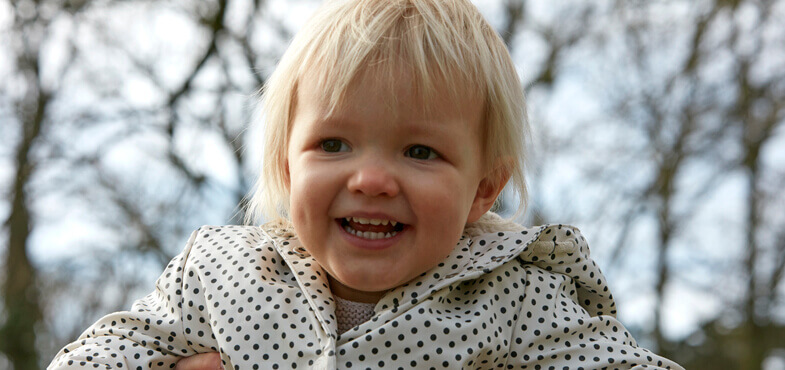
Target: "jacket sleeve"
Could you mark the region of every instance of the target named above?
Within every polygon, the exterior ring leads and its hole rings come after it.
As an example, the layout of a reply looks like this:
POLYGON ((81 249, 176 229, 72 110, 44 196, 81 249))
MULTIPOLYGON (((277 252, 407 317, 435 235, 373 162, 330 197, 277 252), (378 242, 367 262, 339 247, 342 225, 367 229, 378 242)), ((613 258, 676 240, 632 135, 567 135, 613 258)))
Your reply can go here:
POLYGON ((183 275, 188 257, 199 232, 197 229, 191 236, 182 253, 173 258, 157 281, 155 291, 134 303, 130 311, 112 313, 102 318, 81 334, 77 341, 69 344, 59 352, 48 367, 49 370, 60 369, 133 369, 172 368, 181 357, 196 354, 185 337, 181 312, 182 304, 183 275))
POLYGON ((523 301, 515 325, 508 360, 508 368, 549 368, 554 365, 558 368, 605 368, 636 369, 641 368, 684 369, 676 363, 640 347, 628 331, 615 317, 615 304, 604 277, 595 263, 591 260, 586 242, 578 229, 568 226, 556 225, 543 228, 537 238, 520 257, 526 275, 523 301))

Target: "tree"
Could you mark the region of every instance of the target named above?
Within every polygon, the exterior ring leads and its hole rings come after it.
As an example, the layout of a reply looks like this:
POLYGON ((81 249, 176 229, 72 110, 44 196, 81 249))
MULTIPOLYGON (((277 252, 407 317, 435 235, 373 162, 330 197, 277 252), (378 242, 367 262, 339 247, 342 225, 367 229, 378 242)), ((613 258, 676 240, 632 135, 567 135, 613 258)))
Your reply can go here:
MULTIPOLYGON (((500 33, 522 71, 534 129, 534 154, 529 163, 533 189, 529 217, 530 223, 571 222, 583 228, 601 265, 606 268, 623 316, 640 339, 690 368, 758 368, 782 348, 782 283, 785 266, 784 168, 781 164, 785 92, 785 30, 776 23, 785 14, 785 2, 769 0, 570 3, 502 0, 478 3, 500 33), (673 335, 672 319, 695 312, 679 302, 697 295, 710 303, 690 334, 673 335), (649 314, 627 317, 637 299, 649 314)), ((215 0, 186 3, 137 1, 39 0, 0 2, 0 134, 4 138, 0 159, 14 170, 0 173, 4 258, 0 351, 14 369, 37 368, 101 314, 126 307, 149 289, 151 282, 196 226, 207 223, 240 222, 240 208, 254 173, 257 132, 243 128, 251 119, 256 90, 261 86, 295 30, 319 1, 276 2, 215 0)))
MULTIPOLYGON (((602 26, 589 36, 591 52, 607 66, 593 82, 603 93, 594 116, 576 125, 579 134, 561 142, 577 152, 590 153, 598 159, 576 159, 573 163, 585 169, 576 181, 582 183, 583 196, 596 196, 579 215, 577 223, 587 223, 617 238, 608 254, 644 272, 652 287, 639 290, 653 297, 650 331, 651 342, 661 352, 695 368, 711 368, 709 356, 725 359, 722 367, 757 369, 781 347, 780 323, 774 313, 780 306, 783 260, 781 246, 782 217, 774 209, 781 207, 784 168, 775 158, 783 153, 780 146, 783 115, 782 41, 785 36, 774 20, 782 12, 783 2, 768 1, 704 2, 619 2, 601 13, 602 26), (712 281, 722 281, 729 271, 719 266, 733 266, 731 286, 744 292, 741 296, 718 290, 713 293, 717 304, 732 308, 719 310, 690 336, 691 347, 666 335, 667 321, 674 319, 665 312, 679 303, 673 302, 675 290, 711 290, 712 281), (706 209, 720 210, 717 192, 731 193, 741 207, 731 216, 721 211, 706 215, 706 209), (707 278, 693 278, 691 272, 707 268, 717 266, 707 278), (718 246, 712 235, 721 233, 729 235, 718 246), (653 257, 650 264, 640 258, 624 258, 624 255, 653 257), (700 262, 685 260, 687 256, 702 257, 700 262), (733 235, 742 236, 743 242, 733 243, 733 235), (731 222, 732 228, 720 227, 720 222, 731 222), (741 264, 733 257, 742 250, 741 264), (712 251, 702 255, 697 250, 712 251)), ((604 68, 584 58, 572 65, 573 69, 604 68)), ((574 154, 558 152, 553 157, 555 162, 574 154)))
POLYGON ((241 15, 227 15, 228 1, 202 2, 182 5, 145 2, 108 3, 93 1, 52 1, 2 3, 12 13, 2 52, 16 56, 0 86, 1 107, 7 104, 17 107, 6 116, 0 111, 3 130, 20 132, 12 156, 15 170, 6 200, 11 211, 4 226, 7 236, 4 271, 2 344, 0 350, 14 369, 40 368, 62 346, 99 315, 128 306, 140 286, 149 289, 152 276, 168 261, 195 225, 242 219, 236 208, 248 191, 248 159, 243 147, 243 126, 248 120, 246 99, 261 83, 263 77, 255 73, 267 53, 254 44, 253 33, 244 31, 261 25, 278 27, 264 38, 275 46, 283 27, 273 18, 265 19, 263 0, 235 6, 241 15), (186 60, 174 73, 171 62, 161 62, 155 48, 139 49, 121 19, 130 17, 163 28, 172 20, 192 28, 176 36, 206 35, 202 49, 190 44, 186 60), (34 236, 53 232, 47 221, 60 226, 66 237, 58 241, 60 256, 49 259, 33 256, 34 236), (72 224, 87 225, 93 235, 73 235, 72 224), (207 167, 194 158, 204 150, 215 156, 207 167), (147 89, 149 100, 143 101, 129 89, 147 89), (84 317, 68 310, 68 304, 79 304, 84 317), (152 265, 148 273, 125 264, 152 265), (148 155, 136 168, 130 168, 138 157, 148 155), (205 98, 215 109, 202 109, 205 98), (64 252, 70 249, 80 251, 75 255, 64 252), (111 54, 110 63, 101 63, 111 54))

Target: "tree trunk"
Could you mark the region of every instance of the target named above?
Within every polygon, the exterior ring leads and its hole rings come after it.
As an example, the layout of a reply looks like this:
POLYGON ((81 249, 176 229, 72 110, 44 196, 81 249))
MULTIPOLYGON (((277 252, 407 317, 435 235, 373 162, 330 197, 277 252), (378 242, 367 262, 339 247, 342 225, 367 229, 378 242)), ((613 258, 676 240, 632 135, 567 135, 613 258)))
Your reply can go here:
POLYGON ((756 237, 759 224, 760 191, 759 186, 760 178, 758 153, 760 149, 760 143, 747 141, 746 146, 747 155, 744 164, 747 169, 748 193, 747 205, 748 205, 746 238, 745 242, 747 252, 744 265, 748 277, 745 300, 743 306, 744 321, 742 329, 742 334, 746 348, 743 353, 741 364, 743 370, 761 369, 766 355, 766 342, 761 342, 762 336, 756 313, 756 302, 758 298, 758 280, 756 274, 756 266, 759 248, 756 237))
POLYGON ((8 239, 5 261, 5 279, 2 291, 5 315, 5 321, 0 328, 0 346, 15 370, 39 369, 36 341, 36 327, 42 316, 37 287, 36 270, 29 258, 27 246, 32 227, 26 190, 26 186, 32 174, 34 165, 30 155, 35 141, 40 134, 48 99, 46 95, 40 92, 31 115, 21 111, 20 117, 30 117, 22 120, 22 139, 18 146, 15 157, 16 172, 11 195, 11 212, 6 223, 8 239))

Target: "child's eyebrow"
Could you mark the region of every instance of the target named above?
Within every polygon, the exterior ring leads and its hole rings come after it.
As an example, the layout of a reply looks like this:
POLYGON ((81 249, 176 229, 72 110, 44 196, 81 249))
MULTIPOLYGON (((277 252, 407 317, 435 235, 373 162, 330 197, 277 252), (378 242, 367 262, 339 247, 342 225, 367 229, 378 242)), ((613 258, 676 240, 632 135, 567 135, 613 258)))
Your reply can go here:
POLYGON ((326 116, 317 117, 316 122, 318 126, 323 127, 348 128, 361 126, 363 124, 356 120, 338 116, 332 115, 326 116))
MULTIPOLYGON (((421 121, 399 121, 397 125, 400 130, 405 130, 407 134, 414 136, 448 136, 456 131, 457 127, 449 122, 445 122, 433 119, 425 119, 421 121)), ((366 126, 362 121, 348 117, 336 116, 329 116, 325 117, 317 118, 317 124, 322 127, 341 128, 352 129, 366 126)))

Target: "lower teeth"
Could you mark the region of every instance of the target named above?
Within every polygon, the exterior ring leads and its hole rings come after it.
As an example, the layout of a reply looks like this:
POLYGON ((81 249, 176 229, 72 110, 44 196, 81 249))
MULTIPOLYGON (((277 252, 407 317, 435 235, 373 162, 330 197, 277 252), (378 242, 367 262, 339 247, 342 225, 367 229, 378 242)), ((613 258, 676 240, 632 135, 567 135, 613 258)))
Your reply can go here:
POLYGON ((396 235, 398 231, 387 232, 389 233, 376 232, 372 232, 368 231, 364 232, 353 229, 349 226, 345 226, 345 230, 349 233, 356 236, 363 238, 372 240, 390 238, 396 235))

